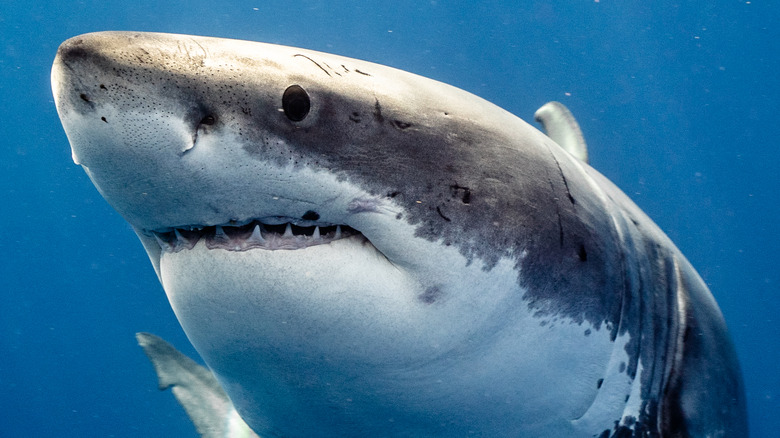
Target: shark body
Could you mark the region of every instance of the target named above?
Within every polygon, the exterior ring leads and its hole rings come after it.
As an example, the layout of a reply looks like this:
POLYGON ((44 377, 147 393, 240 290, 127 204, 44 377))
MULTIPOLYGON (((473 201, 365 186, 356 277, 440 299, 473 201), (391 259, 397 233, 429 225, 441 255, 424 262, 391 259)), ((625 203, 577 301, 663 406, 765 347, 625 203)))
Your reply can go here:
MULTIPOLYGON (((82 165, 102 195, 136 229, 181 325, 247 424, 261 436, 745 436, 744 397, 738 363, 722 317, 706 285, 674 245, 619 189, 585 163, 586 149, 570 148, 576 157, 524 121, 469 93, 432 80, 376 64, 297 48, 222 39, 162 34, 109 32, 77 36, 61 45, 51 73, 55 100, 77 164, 82 165)), ((554 125, 566 115, 555 112, 536 116, 554 125)))

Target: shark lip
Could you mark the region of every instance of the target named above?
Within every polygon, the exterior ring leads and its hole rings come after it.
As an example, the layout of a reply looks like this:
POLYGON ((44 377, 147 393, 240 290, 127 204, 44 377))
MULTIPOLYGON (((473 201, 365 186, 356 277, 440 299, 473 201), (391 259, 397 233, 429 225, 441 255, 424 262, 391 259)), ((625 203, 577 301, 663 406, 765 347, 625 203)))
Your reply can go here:
POLYGON ((147 235, 153 236, 163 251, 174 253, 194 248, 197 243, 202 240, 208 249, 221 249, 231 251, 246 251, 255 249, 268 250, 295 250, 304 249, 312 246, 328 244, 337 240, 353 237, 365 238, 360 232, 346 225, 334 224, 318 221, 312 221, 276 216, 271 216, 239 223, 233 221, 218 225, 201 225, 181 226, 145 231, 147 235))

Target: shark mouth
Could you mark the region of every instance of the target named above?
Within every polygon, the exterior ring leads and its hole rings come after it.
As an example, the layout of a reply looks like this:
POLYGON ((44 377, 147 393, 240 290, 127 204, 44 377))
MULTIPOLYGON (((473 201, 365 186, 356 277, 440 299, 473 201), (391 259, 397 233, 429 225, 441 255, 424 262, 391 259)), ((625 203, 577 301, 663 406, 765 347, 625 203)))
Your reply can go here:
POLYGON ((163 252, 176 252, 193 249, 201 239, 208 249, 222 249, 230 251, 245 251, 254 249, 275 250, 296 250, 318 245, 328 244, 334 241, 356 236, 366 239, 360 232, 348 226, 280 217, 269 217, 242 224, 231 223, 212 226, 194 226, 176 227, 145 232, 155 238, 163 252))

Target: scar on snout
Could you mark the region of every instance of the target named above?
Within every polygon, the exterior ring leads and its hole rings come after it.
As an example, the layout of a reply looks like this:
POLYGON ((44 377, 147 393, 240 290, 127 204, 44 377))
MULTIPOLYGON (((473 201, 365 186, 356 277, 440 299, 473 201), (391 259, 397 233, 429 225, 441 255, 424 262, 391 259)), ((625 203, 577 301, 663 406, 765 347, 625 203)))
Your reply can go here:
POLYGON ((379 200, 374 198, 354 198, 348 205, 348 212, 353 214, 357 213, 370 212, 378 212, 381 204, 379 200))

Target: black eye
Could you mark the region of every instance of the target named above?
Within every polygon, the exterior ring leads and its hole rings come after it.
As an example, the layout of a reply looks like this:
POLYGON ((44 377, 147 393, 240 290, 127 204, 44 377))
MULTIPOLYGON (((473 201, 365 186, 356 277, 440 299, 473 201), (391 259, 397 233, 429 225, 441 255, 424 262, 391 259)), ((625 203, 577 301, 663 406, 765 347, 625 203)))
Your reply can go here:
POLYGON ((310 109, 310 98, 304 89, 297 85, 292 85, 285 90, 282 98, 283 110, 288 119, 295 122, 303 120, 307 115, 310 109))
POLYGON ((209 125, 214 125, 216 121, 215 117, 212 115, 207 115, 199 122, 201 123, 199 124, 211 126, 209 125))

